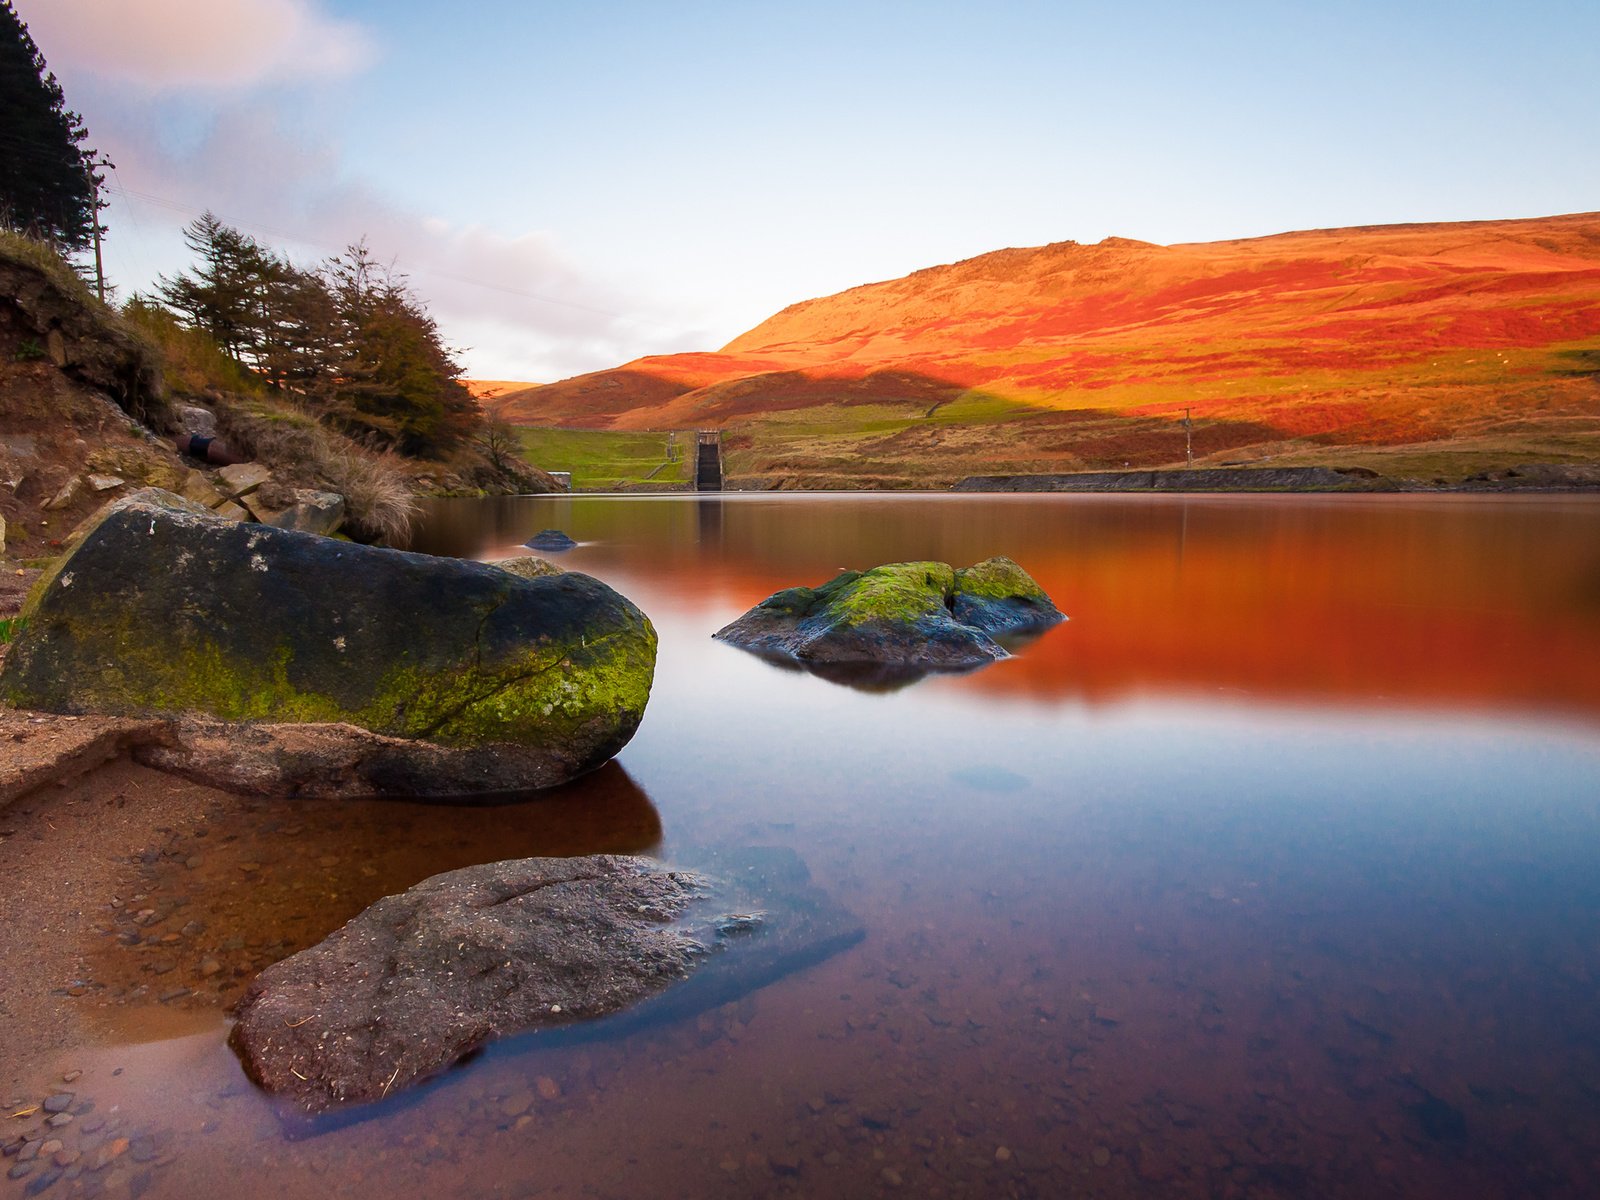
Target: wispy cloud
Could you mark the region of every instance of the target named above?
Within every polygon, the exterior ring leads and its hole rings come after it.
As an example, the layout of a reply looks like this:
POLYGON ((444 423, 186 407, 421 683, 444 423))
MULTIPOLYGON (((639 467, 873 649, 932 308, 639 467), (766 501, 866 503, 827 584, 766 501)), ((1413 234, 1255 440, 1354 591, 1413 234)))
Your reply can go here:
POLYGON ((109 256, 114 276, 125 290, 147 290, 157 275, 186 267, 178 229, 205 209, 307 266, 364 237, 375 256, 407 276, 475 375, 546 380, 606 367, 646 353, 705 344, 688 318, 597 275, 564 252, 555 236, 545 231, 503 231, 419 211, 351 173, 335 136, 291 117, 293 91, 321 79, 358 73, 375 58, 374 40, 363 26, 330 16, 320 0, 17 0, 17 8, 88 121, 93 145, 118 164, 109 181, 109 256))
POLYGON ((325 14, 316 0, 24 0, 17 7, 52 66, 69 68, 151 91, 191 89, 242 90, 278 81, 349 75, 364 69, 376 56, 376 44, 362 25, 325 14))
POLYGON ((337 148, 315 135, 287 128, 275 108, 242 98, 219 107, 201 136, 176 148, 160 135, 159 102, 133 100, 95 123, 95 139, 118 165, 109 186, 112 265, 136 241, 160 240, 125 266, 127 287, 146 285, 137 275, 178 269, 176 228, 205 208, 306 266, 364 238, 376 257, 410 278, 450 341, 463 349, 473 374, 544 380, 614 365, 643 353, 705 344, 681 316, 587 270, 565 253, 554 236, 544 230, 509 234, 479 225, 447 221, 399 205, 343 170, 337 148))

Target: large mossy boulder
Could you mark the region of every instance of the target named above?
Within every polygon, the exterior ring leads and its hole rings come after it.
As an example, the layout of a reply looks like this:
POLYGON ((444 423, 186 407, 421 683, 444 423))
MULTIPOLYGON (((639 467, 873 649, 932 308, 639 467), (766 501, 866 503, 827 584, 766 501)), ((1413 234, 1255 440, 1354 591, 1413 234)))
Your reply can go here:
POLYGON ((999 556, 960 570, 938 562, 894 563, 863 572, 844 572, 819 588, 795 587, 774 594, 713 636, 768 657, 789 658, 804 664, 873 664, 922 670, 966 669, 1008 656, 996 636, 1042 631, 1064 617, 1034 580, 1012 560, 999 556))
POLYGON ((369 547, 256 525, 230 523, 172 494, 147 490, 110 505, 92 520, 75 549, 39 583, 29 601, 27 630, 13 645, 0 674, 0 699, 18 707, 54 712, 173 717, 176 744, 152 752, 162 765, 221 785, 308 795, 431 794, 518 790, 560 783, 609 759, 629 740, 643 715, 653 677, 657 637, 645 614, 605 584, 577 572, 527 579, 488 565, 369 547))
POLYGON ((531 1030, 594 1036, 619 1035, 645 1022, 674 1020, 727 1002, 857 943, 864 935, 860 922, 814 885, 802 861, 786 849, 752 847, 708 856, 716 876, 673 869, 650 859, 612 855, 514 860, 464 868, 427 879, 403 893, 382 899, 319 944, 270 967, 251 984, 239 1007, 231 1039, 252 1079, 302 1113, 381 1099, 429 1078, 493 1039, 531 1030))

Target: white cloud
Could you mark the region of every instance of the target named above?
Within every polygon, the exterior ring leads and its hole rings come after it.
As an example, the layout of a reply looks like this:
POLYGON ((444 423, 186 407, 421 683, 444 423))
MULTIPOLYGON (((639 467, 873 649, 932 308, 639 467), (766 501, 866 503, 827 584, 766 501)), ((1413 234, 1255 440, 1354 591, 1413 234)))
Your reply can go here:
POLYGON ((373 41, 361 25, 323 13, 315 0, 23 0, 18 9, 51 66, 157 91, 193 88, 240 90, 278 81, 353 74, 365 68, 375 56, 373 41))

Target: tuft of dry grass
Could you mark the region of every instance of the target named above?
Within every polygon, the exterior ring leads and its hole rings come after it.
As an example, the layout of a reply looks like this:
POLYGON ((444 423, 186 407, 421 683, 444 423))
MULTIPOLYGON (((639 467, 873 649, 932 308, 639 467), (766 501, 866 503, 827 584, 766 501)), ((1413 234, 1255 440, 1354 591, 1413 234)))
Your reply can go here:
POLYGON ((420 512, 408 475, 397 456, 391 452, 378 453, 348 442, 333 449, 319 464, 332 488, 344 496, 346 503, 346 528, 357 540, 401 546, 408 540, 414 522, 420 512))
POLYGON ((392 545, 405 545, 419 511, 410 475, 401 458, 393 453, 370 450, 325 428, 307 413, 268 400, 233 397, 215 405, 220 435, 231 450, 271 467, 277 482, 291 486, 320 488, 340 493, 346 500, 345 530, 354 540, 392 545))

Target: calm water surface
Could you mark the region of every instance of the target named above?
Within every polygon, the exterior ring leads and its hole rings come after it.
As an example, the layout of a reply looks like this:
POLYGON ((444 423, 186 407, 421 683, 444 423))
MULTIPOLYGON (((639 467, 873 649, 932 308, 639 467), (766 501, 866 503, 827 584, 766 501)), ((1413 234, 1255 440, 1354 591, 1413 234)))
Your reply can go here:
MULTIPOLYGON (((581 544, 556 560, 609 581, 651 615, 662 640, 654 694, 642 728, 615 765, 548 798, 480 811, 405 805, 266 805, 214 819, 207 868, 222 878, 248 855, 257 885, 248 896, 188 881, 194 905, 263 963, 319 938, 371 900, 439 870, 515 855, 626 850, 681 860, 705 845, 785 845, 868 929, 862 944, 734 1003, 677 1024, 584 1043, 517 1039, 365 1119, 291 1141, 238 1073, 213 1015, 132 1045, 126 1016, 108 1018, 104 1054, 127 1068, 123 1105, 164 1111, 178 1156, 151 1178, 159 1194, 644 1197, 803 1196, 1588 1197, 1600 1188, 1600 502, 1573 498, 748 496, 548 499, 437 503, 415 547, 431 553, 503 558, 540 528, 563 528, 581 544), (774 589, 888 561, 928 558, 964 565, 1001 552, 1031 570, 1071 619, 995 667, 887 691, 860 690, 764 663, 709 636, 774 589)), ((167 866, 142 867, 153 895, 167 866)))

